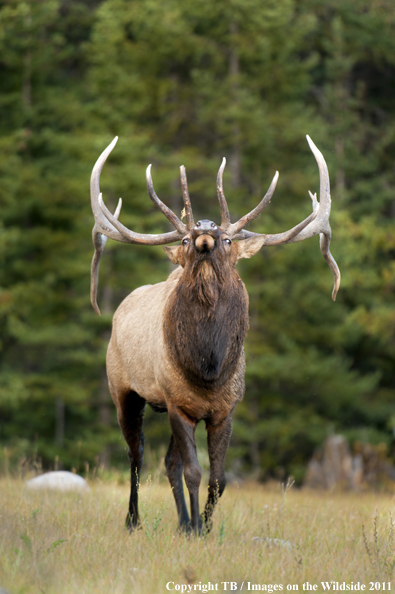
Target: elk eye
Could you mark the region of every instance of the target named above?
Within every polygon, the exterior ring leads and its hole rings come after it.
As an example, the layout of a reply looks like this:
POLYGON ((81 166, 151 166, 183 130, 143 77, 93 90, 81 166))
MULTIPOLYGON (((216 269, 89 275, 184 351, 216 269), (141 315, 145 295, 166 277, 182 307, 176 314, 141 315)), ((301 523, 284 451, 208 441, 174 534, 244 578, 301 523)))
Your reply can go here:
POLYGON ((231 243, 232 243, 230 239, 227 238, 223 241, 229 245, 231 245, 231 243))
POLYGON ((189 241, 188 238, 184 238, 182 241, 183 246, 184 245, 187 245, 189 241))

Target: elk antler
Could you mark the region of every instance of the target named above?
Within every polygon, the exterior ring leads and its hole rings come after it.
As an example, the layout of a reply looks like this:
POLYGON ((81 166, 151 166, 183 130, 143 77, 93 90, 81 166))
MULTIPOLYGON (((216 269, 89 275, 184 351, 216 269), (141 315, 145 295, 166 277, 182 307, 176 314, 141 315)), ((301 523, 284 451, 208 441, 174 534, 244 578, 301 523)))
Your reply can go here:
POLYGON ((267 235, 250 232, 243 228, 260 214, 270 201, 278 179, 278 171, 275 175, 267 193, 258 206, 247 215, 241 218, 238 222, 231 224, 228 210, 222 188, 222 175, 225 164, 224 160, 221 166, 217 178, 217 191, 224 223, 228 234, 234 239, 243 239, 256 236, 266 237, 263 245, 278 245, 302 241, 320 233, 320 249, 334 276, 334 285, 331 299, 335 300, 340 284, 340 270, 329 249, 331 234, 331 228, 329 222, 331 207, 329 172, 323 155, 307 134, 307 140, 317 162, 320 178, 320 202, 317 201, 316 194, 309 193, 312 200, 313 213, 298 225, 288 231, 283 233, 267 235))
POLYGON ((226 158, 224 157, 221 165, 218 172, 217 177, 217 195, 220 206, 221 214, 221 229, 226 230, 231 226, 231 221, 229 211, 223 189, 223 174, 226 164, 226 158))
POLYGON ((223 189, 223 185, 222 178, 226 163, 226 159, 224 157, 217 175, 217 196, 219 201, 221 213, 221 228, 233 237, 254 219, 258 217, 261 213, 269 204, 275 190, 279 175, 277 171, 268 190, 264 197, 261 201, 258 206, 249 213, 245 215, 236 223, 232 224, 231 221, 227 204, 223 189))
POLYGON ((185 216, 187 223, 186 225, 189 232, 193 228, 194 224, 194 219, 188 190, 186 174, 185 167, 182 165, 180 168, 180 177, 181 181, 182 193, 184 205, 185 216))
POLYGON ((92 262, 91 271, 91 303, 96 312, 100 315, 100 311, 97 302, 98 275, 101 256, 108 238, 127 243, 149 245, 162 245, 174 242, 181 239, 188 231, 187 227, 180 220, 156 195, 153 186, 151 175, 151 164, 147 169, 147 185, 149 196, 154 203, 175 227, 175 231, 156 235, 136 233, 126 228, 118 219, 122 204, 121 198, 113 216, 104 204, 100 190, 100 175, 105 162, 119 138, 115 137, 109 146, 101 154, 92 171, 90 187, 91 191, 91 203, 95 221, 92 234, 95 251, 92 262))

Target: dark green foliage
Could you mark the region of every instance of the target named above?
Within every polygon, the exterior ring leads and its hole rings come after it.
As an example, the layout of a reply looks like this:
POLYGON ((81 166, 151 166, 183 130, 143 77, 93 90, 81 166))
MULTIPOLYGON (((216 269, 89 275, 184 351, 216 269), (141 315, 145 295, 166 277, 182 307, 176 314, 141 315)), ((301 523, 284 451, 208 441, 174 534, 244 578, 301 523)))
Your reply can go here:
MULTIPOLYGON (((229 160, 224 182, 231 214, 236 219, 256 205, 278 168, 281 176, 273 202, 252 230, 273 233, 292 227, 311 211, 307 190, 318 190, 318 172, 304 137, 307 132, 326 156, 332 183, 333 252, 342 270, 342 284, 336 304, 330 300, 332 279, 315 240, 266 250, 239 266, 250 295, 251 327, 247 341, 247 396, 237 409, 229 464, 236 472, 253 470, 258 477, 294 475, 300 481, 307 460, 330 432, 341 431, 351 439, 385 443, 392 452, 395 396, 394 238, 395 152, 395 9, 390 1, 370 2, 359 0, 248 1, 112 0, 103 1, 0 0, 0 440, 13 462, 38 457, 50 467, 58 456, 65 467, 84 467, 85 462, 123 463, 123 446, 106 386, 103 366, 113 310, 126 294, 139 285, 163 280, 171 269, 161 249, 108 243, 102 262, 99 290, 102 318, 97 318, 88 301, 92 219, 88 193, 89 176, 96 158, 116 134, 121 138, 102 174, 102 188, 107 204, 114 209, 119 194, 125 198, 121 220, 139 233, 168 230, 162 215, 152 208, 145 189, 145 167, 152 162, 156 192, 178 214, 182 207, 177 167, 185 163, 196 218, 219 218, 215 197, 215 174, 224 155, 229 160)), ((155 449, 168 439, 167 419, 147 414, 147 439, 155 449)))

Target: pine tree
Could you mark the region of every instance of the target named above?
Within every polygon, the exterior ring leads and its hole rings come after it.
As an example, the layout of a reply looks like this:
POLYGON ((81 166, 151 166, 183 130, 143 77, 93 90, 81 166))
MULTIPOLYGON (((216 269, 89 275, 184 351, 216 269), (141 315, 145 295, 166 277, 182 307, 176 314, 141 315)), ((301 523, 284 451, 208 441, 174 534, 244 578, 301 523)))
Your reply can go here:
MULTIPOLYGON (((318 171, 304 138, 307 132, 326 156, 332 183, 333 252, 344 275, 337 303, 330 302, 331 276, 315 240, 265 250, 239 267, 250 294, 251 327, 247 341, 247 386, 245 400, 237 408, 229 462, 260 477, 293 475, 301 481, 306 462, 328 433, 341 430, 353 441, 363 439, 392 447, 394 379, 393 255, 394 175, 392 157, 395 133, 392 81, 394 70, 394 10, 389 1, 340 0, 220 1, 107 0, 103 2, 12 0, 0 3, 0 363, 0 441, 11 450, 13 461, 38 454, 48 466, 58 456, 65 467, 94 463, 99 453, 108 464, 122 460, 120 439, 104 373, 104 358, 113 310, 126 294, 138 286, 163 280, 170 268, 161 249, 122 245, 109 241, 100 267, 99 298, 104 315, 98 319, 88 302, 92 220, 87 187, 94 161, 116 134, 120 139, 102 173, 102 189, 107 205, 114 207, 119 196, 125 198, 120 220, 139 233, 167 230, 161 213, 154 210, 145 192, 145 167, 151 162, 155 189, 161 198, 178 214, 182 206, 178 167, 185 164, 195 217, 218 220, 219 210, 215 197, 215 177, 223 156, 229 159, 223 182, 232 217, 236 219, 258 204, 277 168, 281 175, 273 201, 252 230, 274 233, 291 227, 310 213, 311 203, 306 190, 318 190, 318 171)), ((147 415, 147 441, 155 448, 169 439, 166 418, 147 415)))

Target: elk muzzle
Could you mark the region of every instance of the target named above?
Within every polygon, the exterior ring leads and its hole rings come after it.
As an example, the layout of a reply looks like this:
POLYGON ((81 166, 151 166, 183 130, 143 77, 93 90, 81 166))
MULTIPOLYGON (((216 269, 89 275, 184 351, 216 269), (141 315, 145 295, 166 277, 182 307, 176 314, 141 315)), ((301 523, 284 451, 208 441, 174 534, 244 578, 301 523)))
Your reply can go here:
POLYGON ((206 234, 202 234, 197 237, 195 241, 195 246, 197 250, 201 253, 207 252, 211 252, 214 249, 215 245, 215 239, 210 235, 206 234))

